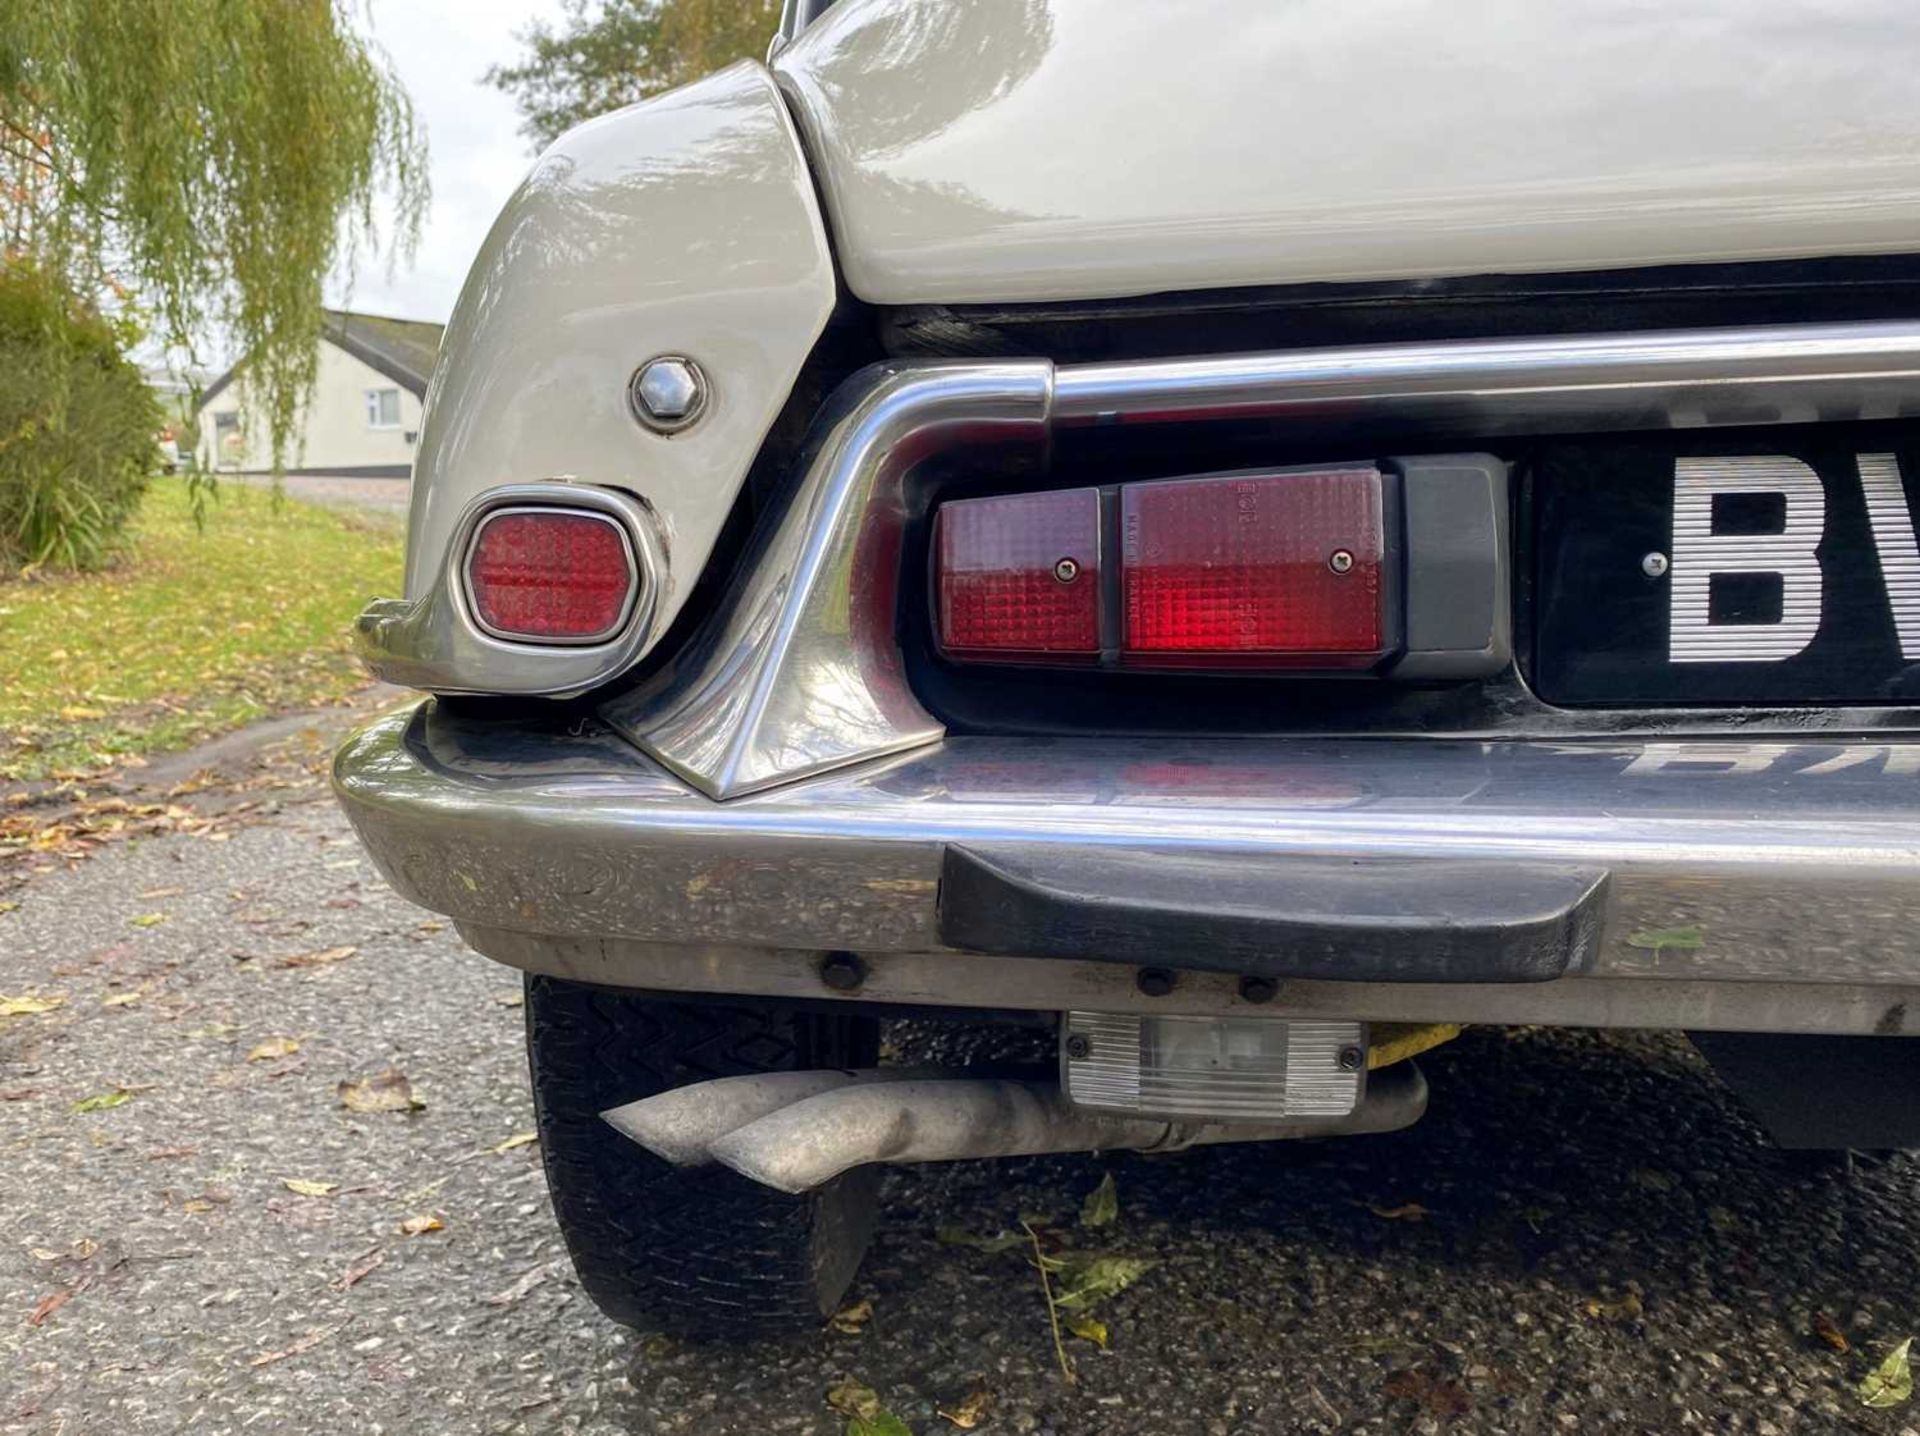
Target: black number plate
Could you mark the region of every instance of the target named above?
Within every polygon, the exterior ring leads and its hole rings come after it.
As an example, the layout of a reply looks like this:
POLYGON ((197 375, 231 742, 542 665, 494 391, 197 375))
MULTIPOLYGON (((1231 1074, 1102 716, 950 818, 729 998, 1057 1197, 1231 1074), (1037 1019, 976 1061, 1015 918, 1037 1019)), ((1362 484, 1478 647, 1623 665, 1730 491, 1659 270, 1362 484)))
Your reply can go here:
POLYGON ((1913 522, 1920 516, 1920 431, 1910 425, 1848 425, 1576 443, 1545 447, 1533 463, 1533 683, 1545 701, 1564 705, 1791 705, 1920 702, 1920 555, 1913 522))

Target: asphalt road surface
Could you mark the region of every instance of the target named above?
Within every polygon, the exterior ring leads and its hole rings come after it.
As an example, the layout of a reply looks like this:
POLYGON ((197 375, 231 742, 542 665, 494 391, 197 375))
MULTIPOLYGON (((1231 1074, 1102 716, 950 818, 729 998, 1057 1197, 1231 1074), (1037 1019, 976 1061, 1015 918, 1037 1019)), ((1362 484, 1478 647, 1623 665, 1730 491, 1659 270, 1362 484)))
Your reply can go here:
POLYGON ((852 1296, 873 1306, 862 1327, 728 1349, 627 1334, 601 1319, 571 1280, 547 1208, 523 1075, 517 980, 383 888, 330 803, 313 791, 254 809, 246 823, 106 845, 78 864, 44 863, 1 901, 0 996, 65 999, 57 1008, 0 1018, 0 1431, 841 1433, 824 1393, 854 1377, 921 1436, 958 1429, 939 1413, 987 1392, 986 1433, 1469 1432, 1913 1432, 1920 1406, 1868 1411, 1853 1389, 1892 1344, 1920 1328, 1920 1167, 1909 1157, 1809 1173, 1774 1154, 1680 1040, 1478 1031, 1425 1060, 1436 1093, 1430 1118, 1408 1134, 1343 1143, 923 1168, 894 1176, 883 1230, 852 1296), (1078 1384, 1061 1380, 1035 1272, 1023 1254, 942 1243, 942 1227, 987 1236, 1044 1213, 1061 1243, 1145 1256, 1158 1264, 1101 1308, 1110 1349, 1069 1339, 1078 1384), (342 1105, 339 1085, 401 1072, 419 1110, 360 1112, 342 1105), (1079 1232, 1074 1214, 1105 1171, 1116 1176, 1121 1218, 1111 1231, 1079 1232))

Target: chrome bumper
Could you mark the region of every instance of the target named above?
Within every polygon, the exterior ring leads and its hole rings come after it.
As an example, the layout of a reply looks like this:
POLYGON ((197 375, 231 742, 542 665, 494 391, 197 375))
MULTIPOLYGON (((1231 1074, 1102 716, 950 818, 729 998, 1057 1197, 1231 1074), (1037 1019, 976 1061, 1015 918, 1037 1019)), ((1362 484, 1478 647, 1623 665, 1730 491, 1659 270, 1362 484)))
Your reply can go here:
POLYGON ((1163 741, 950 739, 933 748, 724 803, 708 798, 613 735, 459 721, 427 705, 379 720, 348 741, 335 762, 335 789, 377 864, 402 895, 454 918, 477 948, 522 967, 624 986, 1002 1008, 1213 1012, 1247 1002, 1231 972, 1184 972, 1168 994, 1144 996, 1129 964, 966 953, 942 941, 938 901, 943 864, 952 847, 1240 857, 1274 863, 1380 860, 1552 865, 1607 874, 1594 933, 1573 974, 1552 981, 1503 983, 1283 981, 1263 1012, 1366 1018, 1900 1033, 1920 1027, 1920 742, 1163 741), (859 953, 861 983, 851 992, 822 984, 820 954, 859 953))

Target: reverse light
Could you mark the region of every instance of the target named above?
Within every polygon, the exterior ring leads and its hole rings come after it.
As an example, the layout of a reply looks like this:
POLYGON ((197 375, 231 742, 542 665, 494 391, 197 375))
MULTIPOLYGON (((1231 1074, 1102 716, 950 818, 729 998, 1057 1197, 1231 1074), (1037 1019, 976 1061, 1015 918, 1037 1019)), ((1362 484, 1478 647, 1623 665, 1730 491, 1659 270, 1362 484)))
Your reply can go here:
POLYGON ((619 522, 608 516, 580 509, 501 509, 482 519, 467 553, 467 584, 476 620, 495 637, 529 642, 584 643, 610 639, 624 624, 637 589, 637 571, 629 541, 619 522))
POLYGON ((940 647, 951 656, 1007 662, 1028 661, 1093 662, 1101 651, 1100 494, 1093 488, 951 502, 938 510, 934 542, 937 622, 940 647))

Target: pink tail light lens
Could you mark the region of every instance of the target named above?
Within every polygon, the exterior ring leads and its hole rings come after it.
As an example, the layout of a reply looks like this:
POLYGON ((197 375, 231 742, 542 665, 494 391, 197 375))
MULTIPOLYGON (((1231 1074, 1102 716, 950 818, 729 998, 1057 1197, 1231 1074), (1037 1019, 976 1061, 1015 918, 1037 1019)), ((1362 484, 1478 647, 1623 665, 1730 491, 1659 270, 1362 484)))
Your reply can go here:
POLYGON ((1100 496, 1094 488, 952 502, 937 511, 935 541, 936 618, 940 648, 950 656, 1008 662, 1093 662, 1100 654, 1100 496))
POLYGON ((1386 645, 1382 610, 1383 506, 1381 475, 1367 469, 1132 484, 1121 489, 1123 662, 1187 664, 1229 660, 1287 666, 1359 667, 1376 659, 1386 645))
POLYGON ((484 518, 472 542, 467 563, 468 586, 477 620, 495 636, 522 641, 558 643, 592 642, 612 637, 624 622, 636 590, 636 570, 627 537, 616 521, 598 514, 565 510, 506 509, 484 518))
POLYGON ((953 502, 937 513, 934 551, 936 627, 940 650, 951 658, 980 662, 1107 663, 1139 668, 1249 668, 1347 670, 1372 666, 1391 648, 1385 478, 1373 467, 1160 481, 953 502), (1118 519, 1118 574, 1101 583, 1103 512, 1118 519))

